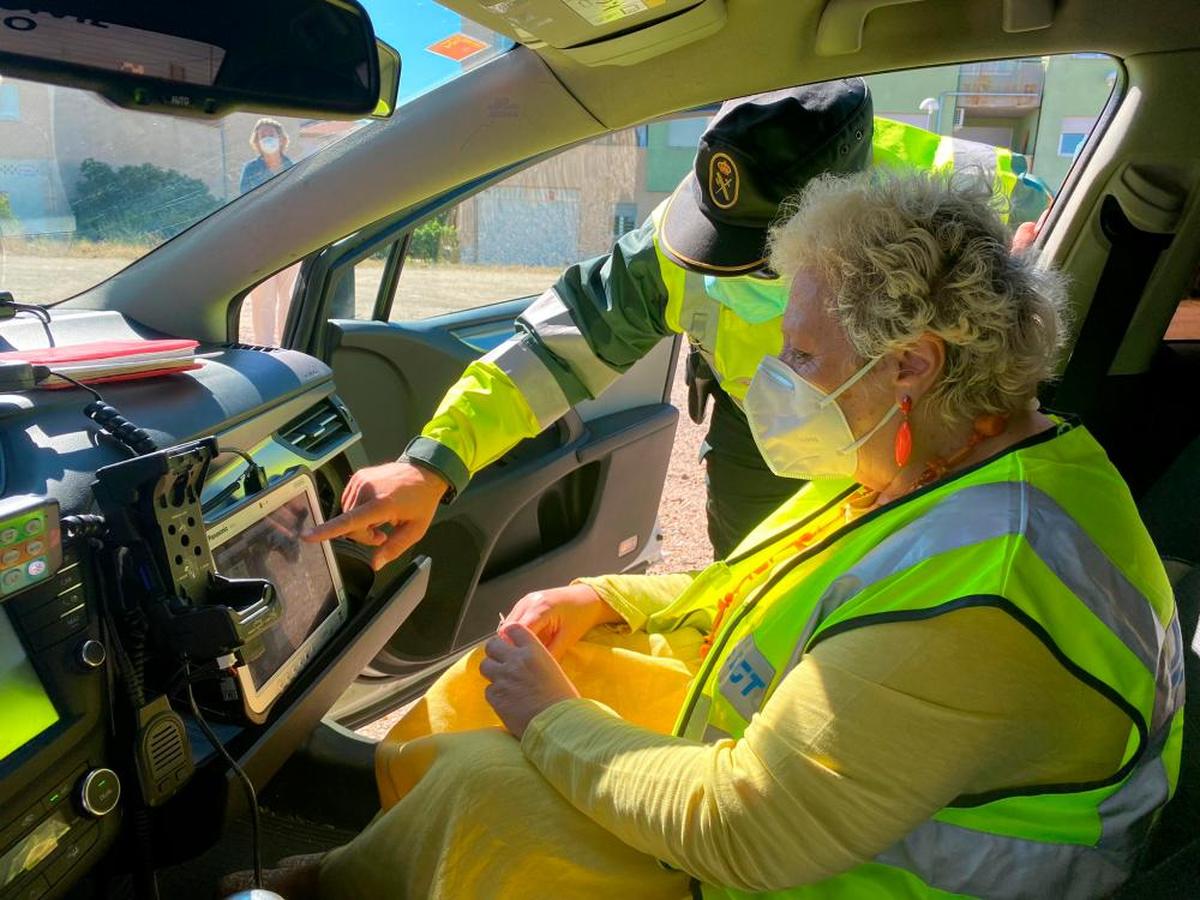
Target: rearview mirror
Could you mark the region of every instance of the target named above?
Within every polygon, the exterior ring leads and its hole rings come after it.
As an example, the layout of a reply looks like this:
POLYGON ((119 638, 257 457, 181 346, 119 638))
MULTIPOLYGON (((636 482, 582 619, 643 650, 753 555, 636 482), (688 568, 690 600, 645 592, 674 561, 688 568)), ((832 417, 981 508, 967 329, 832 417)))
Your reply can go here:
POLYGON ((400 67, 399 55, 385 45, 377 45, 369 16, 356 0, 206 0, 197 4, 158 0, 47 0, 23 9, 12 0, 0 0, 0 75, 91 89, 122 107, 205 117, 218 116, 236 110, 325 118, 355 118, 368 115, 387 115, 395 107, 400 67))

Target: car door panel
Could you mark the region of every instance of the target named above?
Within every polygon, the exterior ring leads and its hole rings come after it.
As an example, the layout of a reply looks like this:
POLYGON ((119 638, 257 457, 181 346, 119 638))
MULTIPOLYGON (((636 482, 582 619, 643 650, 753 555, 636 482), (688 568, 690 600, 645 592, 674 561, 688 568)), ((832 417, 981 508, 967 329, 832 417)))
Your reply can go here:
MULTIPOLYGON (((499 615, 527 591, 563 584, 576 576, 622 570, 654 548, 657 509, 674 438, 678 411, 667 403, 677 347, 669 338, 632 368, 599 398, 579 405, 541 435, 522 442, 478 475, 455 502, 440 509, 427 535, 413 550, 434 560, 427 596, 372 667, 378 672, 398 674, 466 647, 494 630, 499 615)), ((421 321, 394 323, 333 320, 328 327, 329 360, 341 395, 361 425, 367 457, 374 463, 396 458, 433 412, 444 393, 471 360, 513 333, 513 322, 531 297, 421 321)))

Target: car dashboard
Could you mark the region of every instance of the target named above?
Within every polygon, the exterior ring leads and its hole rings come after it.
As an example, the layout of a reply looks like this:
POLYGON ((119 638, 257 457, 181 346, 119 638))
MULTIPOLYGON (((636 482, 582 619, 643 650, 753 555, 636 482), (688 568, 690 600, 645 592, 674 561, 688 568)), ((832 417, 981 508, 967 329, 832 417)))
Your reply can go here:
MULTIPOLYGON (((0 897, 61 897, 106 855, 116 869, 134 870, 138 852, 156 866, 182 861, 217 840, 225 823, 245 808, 236 783, 192 713, 194 707, 259 787, 280 768, 421 599, 428 576, 427 560, 402 560, 377 575, 356 546, 335 541, 325 549, 339 612, 292 640, 273 674, 274 692, 242 715, 233 673, 249 673, 289 604, 253 564, 271 542, 245 529, 238 572, 214 574, 203 538, 221 521, 249 530, 294 507, 326 518, 334 514, 350 472, 365 463, 358 425, 335 391, 329 368, 299 352, 234 345, 199 347, 197 369, 170 375, 94 386, 105 400, 165 451, 136 461, 163 467, 204 456, 199 482, 148 498, 145 485, 133 484, 127 493, 97 487, 107 472, 126 473, 132 452, 82 414, 92 396, 78 388, 0 393, 0 543, 11 581, 0 595, 0 724, 7 733, 0 742, 0 897), (217 585, 258 594, 234 616, 181 585, 217 585), (151 533, 132 525, 134 508, 153 509, 178 541, 156 557, 151 533), (192 667, 211 670, 197 707, 190 680, 192 667), (263 484, 246 476, 256 466, 263 484), (179 660, 188 676, 181 688, 179 660)), ((153 339, 116 312, 53 311, 49 323, 18 316, 0 329, 5 348, 21 350, 103 340, 153 339)), ((319 549, 309 562, 324 572, 319 549)))

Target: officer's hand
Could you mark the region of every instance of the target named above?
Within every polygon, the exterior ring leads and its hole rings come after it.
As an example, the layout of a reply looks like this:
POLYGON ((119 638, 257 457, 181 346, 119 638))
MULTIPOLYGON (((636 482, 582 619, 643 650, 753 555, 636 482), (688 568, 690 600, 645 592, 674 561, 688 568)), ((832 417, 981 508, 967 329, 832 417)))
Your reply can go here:
POLYGON ((530 593, 521 598, 500 625, 499 631, 502 635, 508 627, 518 625, 527 629, 545 645, 555 659, 559 659, 592 628, 602 624, 619 623, 624 621, 592 588, 584 584, 574 584, 568 586, 530 593))
POLYGON ((372 558, 372 567, 378 570, 402 554, 425 534, 436 511, 439 502, 449 487, 445 480, 430 470, 402 461, 362 469, 353 475, 342 496, 343 514, 303 533, 303 539, 312 542, 347 537, 357 542, 377 547, 372 558), (383 526, 391 526, 390 534, 383 526))

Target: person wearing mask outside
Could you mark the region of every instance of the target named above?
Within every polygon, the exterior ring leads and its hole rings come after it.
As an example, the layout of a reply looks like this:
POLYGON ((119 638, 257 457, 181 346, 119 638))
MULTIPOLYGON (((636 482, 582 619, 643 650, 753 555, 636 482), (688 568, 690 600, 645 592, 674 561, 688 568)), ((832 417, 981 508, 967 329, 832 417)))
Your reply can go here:
MULTIPOLYGON (((297 267, 291 266, 272 276, 254 288, 248 296, 251 307, 253 343, 270 346, 278 345, 295 284, 297 267)), ((243 166, 240 182, 240 193, 245 194, 292 166, 293 162, 286 154, 289 138, 281 123, 272 118, 260 118, 253 127, 248 143, 257 155, 243 166)))

